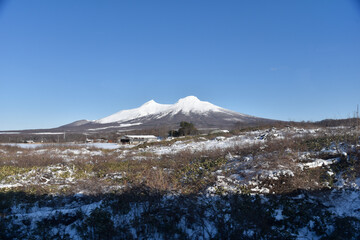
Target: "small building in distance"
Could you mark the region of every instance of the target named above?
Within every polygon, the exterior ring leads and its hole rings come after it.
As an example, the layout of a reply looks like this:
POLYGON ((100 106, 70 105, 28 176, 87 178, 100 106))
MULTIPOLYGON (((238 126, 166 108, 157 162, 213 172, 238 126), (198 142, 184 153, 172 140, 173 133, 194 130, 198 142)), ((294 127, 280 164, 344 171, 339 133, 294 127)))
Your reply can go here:
POLYGON ((126 144, 126 143, 131 144, 135 144, 147 142, 152 142, 157 141, 158 138, 156 136, 152 135, 124 135, 120 140, 121 143, 126 144))

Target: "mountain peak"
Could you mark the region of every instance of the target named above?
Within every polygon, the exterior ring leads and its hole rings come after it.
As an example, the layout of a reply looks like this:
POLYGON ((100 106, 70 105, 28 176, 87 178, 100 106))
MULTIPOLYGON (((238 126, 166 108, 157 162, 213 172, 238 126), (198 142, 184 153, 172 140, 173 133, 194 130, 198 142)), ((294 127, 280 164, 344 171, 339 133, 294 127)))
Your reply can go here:
POLYGON ((177 103, 185 103, 190 104, 198 102, 202 102, 195 96, 187 96, 187 97, 179 99, 177 103))
POLYGON ((213 113, 228 112, 228 110, 224 109, 209 102, 200 100, 195 96, 189 96, 180 99, 174 104, 160 104, 152 100, 149 101, 140 106, 140 107, 128 110, 123 110, 107 117, 100 119, 94 122, 103 124, 116 122, 117 123, 121 123, 135 120, 140 122, 144 120, 144 117, 156 118, 157 119, 161 118, 165 116, 174 116, 178 114, 183 114, 189 117, 191 114, 202 115, 207 115, 213 113))
POLYGON ((81 130, 96 131, 113 131, 117 129, 125 129, 127 130, 166 127, 176 127, 182 121, 186 121, 191 122, 198 127, 207 128, 233 127, 235 122, 254 123, 260 121, 269 121, 267 120, 239 113, 219 107, 207 101, 201 101, 195 96, 188 96, 178 100, 175 104, 161 104, 151 100, 143 104, 137 108, 127 110, 123 110, 101 119, 93 121, 83 121, 75 122, 67 126, 73 130, 77 128, 81 130))
POLYGON ((191 112, 195 113, 199 113, 210 112, 210 111, 215 112, 221 111, 222 108, 219 107, 208 102, 199 100, 197 97, 193 96, 187 96, 189 97, 182 98, 175 104, 173 106, 173 113, 175 114, 181 112, 187 114, 191 112))
POLYGON ((147 102, 142 105, 142 107, 145 106, 154 105, 158 105, 158 103, 156 101, 152 100, 151 100, 147 102))

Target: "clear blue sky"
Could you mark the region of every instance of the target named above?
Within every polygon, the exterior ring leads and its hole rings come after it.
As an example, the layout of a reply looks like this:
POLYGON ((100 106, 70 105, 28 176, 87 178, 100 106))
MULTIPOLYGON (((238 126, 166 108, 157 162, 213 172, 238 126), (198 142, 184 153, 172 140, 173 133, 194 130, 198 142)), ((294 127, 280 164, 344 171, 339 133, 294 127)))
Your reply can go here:
POLYGON ((261 117, 285 120, 318 120, 326 118, 343 118, 352 116, 360 99, 360 2, 353 0, 308 0, 216 1, 208 0, 156 1, 123 1, 63 0, 59 1, 37 0, 0 1, 0 130, 56 127, 80 119, 98 119, 124 109, 134 108, 152 99, 160 103, 175 103, 179 98, 191 95, 232 110, 261 117))

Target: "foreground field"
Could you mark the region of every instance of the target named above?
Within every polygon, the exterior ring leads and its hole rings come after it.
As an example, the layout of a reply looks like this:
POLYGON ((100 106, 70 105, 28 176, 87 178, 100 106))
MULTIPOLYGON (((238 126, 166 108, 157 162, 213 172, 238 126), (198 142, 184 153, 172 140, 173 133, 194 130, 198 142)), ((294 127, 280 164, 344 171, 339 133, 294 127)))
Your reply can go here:
POLYGON ((302 129, 289 127, 280 129, 267 129, 222 135, 206 135, 174 139, 134 146, 128 145, 78 145, 74 144, 56 145, 0 145, 0 238, 9 239, 132 239, 240 239, 267 239, 271 238, 288 239, 348 239, 360 237, 360 161, 359 133, 355 129, 342 127, 332 128, 302 129))

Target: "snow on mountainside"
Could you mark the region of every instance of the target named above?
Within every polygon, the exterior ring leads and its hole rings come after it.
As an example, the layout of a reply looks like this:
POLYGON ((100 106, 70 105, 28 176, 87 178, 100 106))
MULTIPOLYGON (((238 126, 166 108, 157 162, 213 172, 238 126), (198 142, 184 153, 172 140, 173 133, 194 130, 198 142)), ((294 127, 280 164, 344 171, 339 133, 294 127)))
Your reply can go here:
POLYGON ((186 114, 188 114, 191 112, 195 113, 214 112, 220 112, 226 110, 222 108, 205 101, 200 101, 197 97, 193 96, 188 96, 188 97, 180 99, 177 103, 171 106, 170 111, 172 114, 176 114, 180 112, 182 112, 186 114))
POLYGON ((152 100, 148 102, 147 102, 138 108, 128 110, 124 110, 116 113, 107 117, 94 121, 97 123, 103 123, 101 124, 116 122, 121 122, 134 119, 139 118, 146 116, 160 113, 164 111, 170 107, 172 105, 162 104, 157 103, 153 100, 152 100))
POLYGON ((174 104, 159 104, 153 100, 149 101, 137 108, 127 110, 123 110, 101 119, 91 121, 83 120, 74 122, 52 130, 57 131, 86 132, 123 131, 151 129, 164 128, 174 128, 178 127, 181 121, 185 121, 193 123, 198 129, 214 129, 218 128, 227 129, 232 129, 237 123, 241 123, 245 125, 255 125, 261 123, 268 123, 274 120, 251 116, 225 109, 206 101, 202 101, 193 95, 180 99, 174 104))
MULTIPOLYGON (((129 110, 124 110, 104 118, 100 119, 94 122, 103 124, 117 122, 123 122, 152 115, 157 115, 156 118, 160 118, 166 116, 173 116, 180 113, 187 115, 191 113, 198 114, 205 114, 211 112, 226 113, 230 114, 235 113, 205 101, 200 101, 197 97, 193 96, 189 96, 179 100, 176 104, 160 104, 152 100, 142 105, 141 107, 129 110)), ((241 114, 243 116, 247 116, 242 114, 241 114)))

